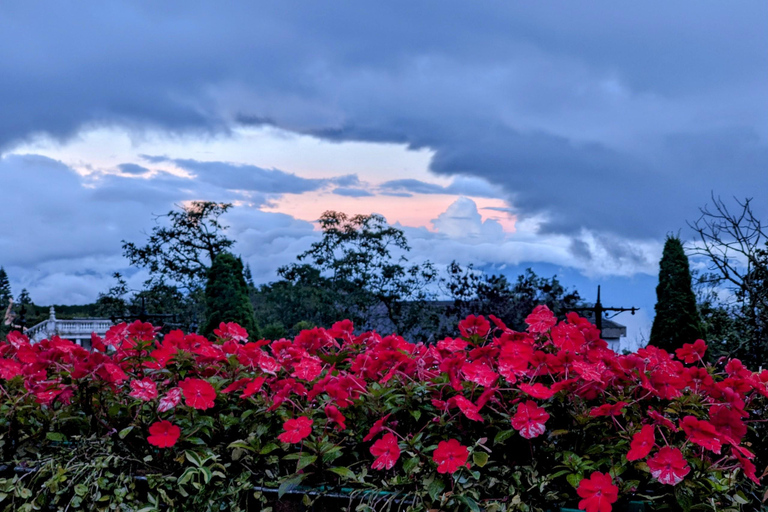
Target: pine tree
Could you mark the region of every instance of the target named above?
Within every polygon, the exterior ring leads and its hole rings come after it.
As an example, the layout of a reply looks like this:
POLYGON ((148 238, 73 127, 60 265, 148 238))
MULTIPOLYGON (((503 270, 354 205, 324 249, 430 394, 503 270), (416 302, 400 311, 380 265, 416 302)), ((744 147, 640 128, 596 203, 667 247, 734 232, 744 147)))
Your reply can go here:
POLYGON ((697 309, 695 295, 692 289, 692 282, 688 259, 680 239, 672 236, 668 236, 660 263, 659 283, 657 287, 657 302, 655 308, 655 314, 650 337, 650 344, 671 352, 680 347, 685 343, 692 343, 703 336, 703 330, 697 309))
POLYGON ((202 331, 203 335, 210 336, 221 322, 235 322, 247 330, 251 338, 257 338, 258 334, 252 305, 249 299, 248 289, 244 276, 244 268, 241 260, 230 253, 224 252, 217 255, 208 273, 208 279, 205 291, 206 313, 206 322, 202 331))

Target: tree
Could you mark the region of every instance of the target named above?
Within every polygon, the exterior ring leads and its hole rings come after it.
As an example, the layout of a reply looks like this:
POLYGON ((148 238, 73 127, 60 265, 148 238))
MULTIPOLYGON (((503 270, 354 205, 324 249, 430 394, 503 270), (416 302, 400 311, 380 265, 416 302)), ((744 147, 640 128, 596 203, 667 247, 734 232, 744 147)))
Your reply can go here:
POLYGON ((463 267, 454 261, 448 267, 448 273, 443 285, 453 302, 447 311, 450 320, 447 326, 451 331, 455 330, 456 322, 470 314, 495 315, 509 327, 520 332, 526 329, 525 319, 536 305, 546 305, 559 318, 564 318, 566 313, 582 302, 578 291, 566 289, 555 276, 548 278, 538 276, 530 267, 524 273, 518 276, 513 285, 504 275, 489 275, 475 270, 472 265, 463 267))
POLYGON ((691 248, 691 255, 704 257, 709 264, 709 272, 701 275, 699 284, 706 289, 706 301, 700 304, 705 322, 713 327, 706 332, 720 354, 763 363, 768 362, 768 231, 753 210, 749 198, 742 201, 735 200, 737 208, 731 209, 719 198, 712 196, 712 207, 708 205, 700 209, 700 217, 688 225, 698 234, 699 242, 691 248))
MULTIPOLYGON (((341 212, 327 211, 318 219, 323 235, 321 240, 313 244, 310 249, 298 256, 299 261, 309 261, 308 265, 316 269, 333 292, 333 303, 339 315, 351 319, 361 328, 406 332, 417 319, 413 312, 412 303, 421 303, 431 297, 429 285, 437 281, 437 273, 430 262, 409 265, 405 255, 410 249, 403 231, 388 225, 384 217, 376 214, 348 216, 341 212)), ((297 284, 310 275, 300 262, 282 267, 278 271, 281 277, 297 284)))
POLYGON ((223 233, 228 228, 218 220, 233 205, 206 201, 194 201, 188 205, 181 206, 156 219, 167 217, 170 221, 168 226, 155 226, 145 246, 138 246, 131 242, 123 241, 124 256, 134 265, 146 267, 156 281, 168 281, 178 284, 187 289, 192 289, 203 286, 212 262, 219 254, 229 249, 235 243, 223 233))
POLYGON ((241 260, 228 252, 222 252, 216 256, 208 273, 208 279, 205 290, 206 320, 202 333, 207 336, 211 335, 221 322, 234 322, 245 328, 253 338, 259 337, 255 321, 253 309, 249 299, 247 286, 243 275, 244 269, 241 260))
POLYGON ((12 302, 12 293, 9 280, 6 272, 3 267, 0 267, 0 339, 4 338, 10 330, 10 325, 5 325, 6 313, 8 314, 8 319, 10 319, 10 309, 12 302))
POLYGON ((678 237, 667 236, 660 263, 659 282, 656 289, 657 299, 649 343, 653 345, 671 352, 680 347, 685 343, 691 343, 704 336, 696 304, 696 298, 692 288, 691 274, 687 257, 681 241, 678 237))

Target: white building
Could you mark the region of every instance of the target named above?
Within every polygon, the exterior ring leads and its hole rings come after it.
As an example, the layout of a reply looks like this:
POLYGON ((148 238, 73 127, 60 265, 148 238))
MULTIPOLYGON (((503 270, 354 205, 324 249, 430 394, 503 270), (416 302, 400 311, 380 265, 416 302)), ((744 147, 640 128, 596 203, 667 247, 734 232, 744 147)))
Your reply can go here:
POLYGON ((55 310, 51 305, 48 319, 28 329, 25 333, 33 342, 38 342, 44 339, 50 339, 53 335, 57 335, 62 338, 72 341, 86 348, 91 348, 91 334, 95 332, 99 336, 104 337, 107 331, 113 324, 111 320, 106 318, 89 318, 57 319, 55 315, 55 310))

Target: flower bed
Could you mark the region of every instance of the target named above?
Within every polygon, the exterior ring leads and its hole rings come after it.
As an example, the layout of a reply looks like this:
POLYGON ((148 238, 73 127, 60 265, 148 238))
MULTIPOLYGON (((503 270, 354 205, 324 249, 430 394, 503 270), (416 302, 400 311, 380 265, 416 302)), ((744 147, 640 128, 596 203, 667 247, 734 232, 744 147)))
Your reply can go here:
POLYGON ((274 502, 269 496, 299 492, 309 504, 318 494, 353 496, 357 510, 380 510, 389 505, 409 510, 551 510, 567 506, 593 512, 627 509, 630 501, 645 501, 655 508, 728 510, 757 505, 762 498, 754 454, 768 394, 768 371, 753 373, 735 359, 716 368, 703 362, 706 345, 700 339, 671 355, 652 346, 626 356, 610 351, 593 325, 572 313, 560 324, 546 307, 538 306, 528 318, 529 331, 520 334, 507 329, 498 319, 470 316, 459 324, 459 335, 429 346, 371 332, 355 335, 350 321, 305 331, 292 340, 249 341, 246 331, 234 324, 221 324, 216 341, 174 330, 160 340, 151 324, 115 325, 102 340, 94 335, 91 352, 58 337, 35 344, 16 332, 0 345, 2 389, 0 425, 4 465, 18 470, 0 477, 0 505, 7 510, 31 510, 50 505, 99 510, 242 510, 274 502))

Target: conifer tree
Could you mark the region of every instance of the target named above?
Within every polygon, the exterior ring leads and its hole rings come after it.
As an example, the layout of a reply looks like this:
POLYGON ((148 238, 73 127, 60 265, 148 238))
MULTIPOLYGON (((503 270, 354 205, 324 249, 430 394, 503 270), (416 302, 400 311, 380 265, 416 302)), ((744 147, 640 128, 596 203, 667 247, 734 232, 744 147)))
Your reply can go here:
POLYGON ((6 315, 12 299, 12 293, 9 280, 6 272, 3 267, 0 267, 0 339, 5 337, 8 333, 10 329, 10 325, 5 325, 6 315))
POLYGON ((685 343, 692 343, 704 335, 696 304, 696 298, 692 288, 692 283, 689 262, 680 239, 672 236, 668 236, 664 248, 660 264, 659 283, 657 287, 657 302, 655 308, 655 314, 650 337, 650 344, 671 352, 680 347, 685 343))
POLYGON ((203 335, 210 336, 221 322, 235 322, 247 330, 251 338, 257 338, 258 334, 252 305, 249 298, 247 285, 245 281, 242 261, 230 253, 223 252, 216 256, 208 273, 208 279, 205 291, 206 315, 206 322, 202 331, 203 335))

